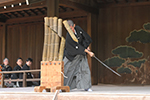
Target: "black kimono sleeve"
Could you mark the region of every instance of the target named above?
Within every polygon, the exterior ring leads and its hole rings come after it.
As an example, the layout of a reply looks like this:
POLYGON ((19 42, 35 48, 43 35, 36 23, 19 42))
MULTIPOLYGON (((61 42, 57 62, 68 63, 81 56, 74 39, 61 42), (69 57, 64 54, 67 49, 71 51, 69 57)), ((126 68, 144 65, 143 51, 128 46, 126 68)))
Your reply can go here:
MULTIPOLYGON (((21 70, 30 70, 30 67, 25 64, 21 70)), ((27 78, 33 78, 31 74, 31 72, 27 72, 26 75, 27 73, 27 78)))
POLYGON ((91 38, 81 27, 77 26, 75 28, 79 36, 80 38, 81 36, 81 42, 79 38, 79 40, 80 44, 86 48, 90 45, 91 42, 92 44, 92 39, 91 38))
MULTIPOLYGON (((18 79, 19 78, 19 74, 21 73, 12 73, 11 78, 14 79, 18 79)), ((21 70, 21 67, 18 65, 14 67, 13 71, 17 71, 21 70)))
MULTIPOLYGON (((12 68, 13 67, 9 66, 6 68, 3 64, 2 66, 2 71, 12 71, 12 68)), ((11 74, 4 74, 5 78, 10 78, 11 76, 11 74)))
POLYGON ((16 71, 21 70, 21 68, 18 64, 17 66, 15 66, 13 70, 16 71))

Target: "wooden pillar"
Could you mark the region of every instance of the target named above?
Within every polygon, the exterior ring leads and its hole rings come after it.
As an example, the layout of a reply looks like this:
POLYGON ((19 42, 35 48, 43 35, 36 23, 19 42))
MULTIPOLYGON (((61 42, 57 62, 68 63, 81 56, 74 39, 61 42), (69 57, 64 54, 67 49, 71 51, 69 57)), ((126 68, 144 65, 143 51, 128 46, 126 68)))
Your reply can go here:
POLYGON ((59 15, 59 0, 47 0, 47 17, 54 17, 54 16, 58 17, 59 15))
POLYGON ((5 87, 4 86, 4 79, 5 77, 3 73, 2 72, 1 81, 1 88, 5 87))
POLYGON ((3 31, 2 44, 2 56, 1 56, 3 60, 7 55, 5 54, 7 54, 6 49, 7 51, 7 28, 6 24, 3 24, 3 31))
MULTIPOLYGON (((97 49, 98 51, 97 47, 98 48, 96 44, 98 43, 96 43, 97 41, 97 35, 96 37, 98 30, 98 15, 92 14, 93 13, 88 13, 87 18, 87 32, 91 37, 93 41, 91 45, 90 44, 91 51, 95 53, 96 57, 98 54, 98 53, 97 49)), ((98 62, 93 58, 91 58, 88 54, 88 59, 89 65, 91 72, 91 76, 93 86, 94 85, 98 84, 98 62)))
POLYGON ((27 85, 27 81, 26 83, 27 76, 25 72, 23 74, 23 87, 26 87, 27 85))

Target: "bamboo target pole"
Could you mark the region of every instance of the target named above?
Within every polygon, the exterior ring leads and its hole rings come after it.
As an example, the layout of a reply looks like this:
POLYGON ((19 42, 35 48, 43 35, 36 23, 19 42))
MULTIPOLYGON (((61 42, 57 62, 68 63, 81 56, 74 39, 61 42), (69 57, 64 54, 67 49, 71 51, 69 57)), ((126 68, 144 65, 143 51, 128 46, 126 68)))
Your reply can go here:
POLYGON ((62 19, 58 19, 58 33, 59 37, 62 37, 62 19))
POLYGON ((42 60, 45 61, 47 60, 47 51, 48 37, 48 30, 49 32, 48 27, 48 17, 46 17, 44 18, 45 22, 44 26, 45 28, 44 38, 44 42, 43 53, 42 60))
POLYGON ((59 52, 59 59, 57 60, 62 61, 63 59, 64 50, 65 44, 65 38, 63 37, 61 37, 61 42, 59 52))
POLYGON ((65 21, 64 19, 63 23, 66 29, 70 35, 72 39, 76 42, 78 42, 78 40, 71 29, 66 19, 65 21))
POLYGON ((58 34, 55 35, 55 43, 54 56, 54 60, 57 61, 58 59, 58 51, 60 38, 58 38, 62 36, 62 19, 58 19, 58 34))
MULTIPOLYGON (((53 61, 54 59, 54 55, 55 41, 55 34, 52 30, 51 40, 50 49, 50 61, 53 61)), ((52 29, 57 32, 57 17, 53 17, 53 24, 52 29)))
POLYGON ((49 27, 50 27, 49 30, 48 40, 48 44, 47 57, 47 61, 50 61, 50 55, 51 45, 50 47, 51 42, 51 38, 52 30, 50 28, 52 28, 53 22, 53 18, 51 17, 47 18, 49 19, 49 27))
MULTIPOLYGON (((54 61, 58 61, 58 52, 59 42, 59 38, 58 34, 55 34, 55 40, 54 53, 54 61)), ((58 33, 58 20, 59 19, 55 20, 54 29, 54 31, 58 33)))

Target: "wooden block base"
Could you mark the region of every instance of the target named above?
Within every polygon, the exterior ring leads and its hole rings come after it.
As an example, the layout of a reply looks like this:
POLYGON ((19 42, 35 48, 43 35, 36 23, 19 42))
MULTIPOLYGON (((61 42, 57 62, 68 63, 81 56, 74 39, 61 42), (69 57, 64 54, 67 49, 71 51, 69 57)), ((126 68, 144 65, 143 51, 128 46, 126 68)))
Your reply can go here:
POLYGON ((51 88, 51 92, 56 92, 56 90, 62 90, 62 92, 70 92, 70 87, 68 86, 56 86, 58 87, 53 87, 51 88))
POLYGON ((56 90, 62 90, 62 92, 70 92, 70 87, 68 86, 59 86, 48 88, 47 88, 44 86, 37 86, 34 88, 34 92, 42 92, 45 88, 46 92, 56 92, 56 90))
POLYGON ((34 92, 42 92, 45 88, 45 86, 35 86, 34 88, 34 92))
POLYGON ((68 86, 63 86, 64 84, 64 76, 60 73, 64 73, 64 62, 62 61, 41 61, 41 85, 37 87, 34 88, 34 91, 37 92, 41 92, 45 89, 48 92, 56 92, 56 90, 60 90, 61 88, 62 92, 70 92, 70 87, 68 86))

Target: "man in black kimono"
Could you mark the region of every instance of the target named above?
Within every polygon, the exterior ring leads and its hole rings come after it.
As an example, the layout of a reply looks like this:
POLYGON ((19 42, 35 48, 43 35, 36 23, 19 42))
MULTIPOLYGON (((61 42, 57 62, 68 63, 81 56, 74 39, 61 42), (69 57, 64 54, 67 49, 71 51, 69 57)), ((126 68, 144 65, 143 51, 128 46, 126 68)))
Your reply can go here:
MULTIPOLYGON (((20 71, 23 67, 23 59, 19 57, 17 60, 16 64, 18 64, 14 67, 13 71, 20 71)), ((19 79, 19 77, 20 73, 14 73, 11 75, 11 79, 19 79)), ((16 82, 13 82, 15 86, 16 84, 17 86, 16 82)))
POLYGON ((76 88, 79 89, 84 89, 86 91, 93 91, 89 88, 91 88, 91 76, 89 68, 87 59, 86 54, 89 54, 91 57, 94 56, 94 53, 90 51, 89 46, 92 41, 92 40, 88 34, 81 28, 80 27, 75 25, 72 20, 68 20, 68 23, 73 32, 78 40, 78 43, 74 41, 71 37, 69 33, 67 33, 66 38, 65 50, 64 55, 64 71, 65 75, 69 78, 65 78, 64 81, 64 85, 69 86, 71 90, 72 89, 76 88))
MULTIPOLYGON (((30 58, 29 57, 26 61, 26 64, 20 69, 23 70, 30 70, 30 68, 32 64, 33 60, 30 58)), ((33 78, 31 74, 31 72, 27 72, 26 75, 27 73, 27 79, 33 78)), ((27 86, 32 86, 33 84, 30 80, 28 83, 27 81, 27 86)), ((23 75, 22 72, 19 76, 20 79, 23 79, 23 75)), ((22 87, 22 82, 19 82, 19 86, 22 87)))

